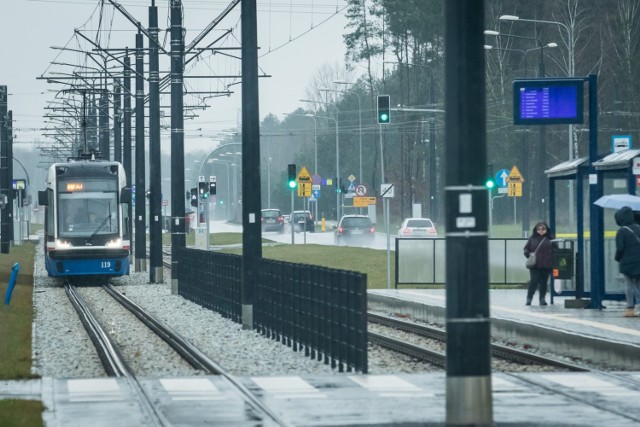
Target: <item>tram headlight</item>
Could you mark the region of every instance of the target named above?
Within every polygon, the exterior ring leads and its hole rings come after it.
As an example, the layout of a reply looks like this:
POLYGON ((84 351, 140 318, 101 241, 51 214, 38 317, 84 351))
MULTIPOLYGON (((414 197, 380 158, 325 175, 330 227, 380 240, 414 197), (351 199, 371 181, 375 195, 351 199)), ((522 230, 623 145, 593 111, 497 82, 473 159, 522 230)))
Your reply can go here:
POLYGON ((107 241, 105 244, 106 247, 112 247, 110 248, 116 247, 121 248, 123 243, 121 238, 117 238, 117 239, 107 241))
POLYGON ((72 244, 68 241, 58 239, 55 241, 56 245, 56 249, 67 249, 72 247, 72 244))

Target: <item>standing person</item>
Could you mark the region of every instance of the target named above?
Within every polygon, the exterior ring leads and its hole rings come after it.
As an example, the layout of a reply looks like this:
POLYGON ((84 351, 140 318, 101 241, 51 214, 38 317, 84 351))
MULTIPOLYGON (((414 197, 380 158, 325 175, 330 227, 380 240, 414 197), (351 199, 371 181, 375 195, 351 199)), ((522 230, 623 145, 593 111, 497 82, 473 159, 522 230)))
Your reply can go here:
POLYGON ((537 288, 539 292, 539 306, 547 306, 546 298, 547 286, 552 269, 551 255, 552 253, 552 241, 554 237, 546 223, 542 222, 538 222, 534 227, 531 235, 524 247, 524 255, 527 259, 532 253, 536 252, 536 263, 534 267, 530 269, 530 280, 527 293, 526 305, 530 306, 537 288))
POLYGON ((631 208, 625 206, 618 210, 614 215, 616 222, 620 227, 617 232, 616 237, 616 248, 615 259, 619 264, 619 271, 624 275, 626 286, 626 299, 627 307, 624 314, 625 317, 634 317, 634 296, 635 298, 635 303, 640 303, 640 226, 635 222, 634 213, 631 208))

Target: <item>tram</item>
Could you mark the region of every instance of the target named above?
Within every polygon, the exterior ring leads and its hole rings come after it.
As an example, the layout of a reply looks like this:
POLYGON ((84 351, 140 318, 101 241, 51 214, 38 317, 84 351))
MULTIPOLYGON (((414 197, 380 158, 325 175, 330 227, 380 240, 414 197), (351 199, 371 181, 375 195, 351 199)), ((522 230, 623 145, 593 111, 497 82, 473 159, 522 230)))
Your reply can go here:
POLYGON ((131 201, 131 189, 126 187, 126 175, 123 167, 120 163, 96 159, 92 156, 87 158, 70 159, 68 163, 55 163, 49 169, 46 184, 46 190, 38 192, 39 204, 45 208, 45 264, 49 276, 77 276, 88 275, 117 276, 129 274, 130 238, 130 220, 128 216, 128 205, 131 201))

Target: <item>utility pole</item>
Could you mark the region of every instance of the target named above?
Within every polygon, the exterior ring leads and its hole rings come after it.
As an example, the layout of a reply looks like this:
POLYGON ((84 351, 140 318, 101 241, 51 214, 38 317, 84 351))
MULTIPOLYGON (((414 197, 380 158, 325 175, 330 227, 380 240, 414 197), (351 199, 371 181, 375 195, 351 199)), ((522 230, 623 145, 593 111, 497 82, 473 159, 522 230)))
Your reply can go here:
POLYGON ((154 0, 152 0, 152 4, 149 8, 149 31, 150 35, 149 46, 149 151, 150 179, 149 188, 150 192, 149 201, 149 209, 150 223, 149 227, 150 243, 150 283, 163 283, 162 247, 161 194, 161 143, 160 120, 159 87, 158 15, 154 0))
MULTIPOLYGON (((172 0, 171 5, 171 131, 171 156, 172 160, 171 173, 171 189, 172 193, 171 214, 172 219, 170 228, 171 232, 172 255, 171 262, 172 267, 171 276, 171 294, 178 294, 179 284, 178 280, 180 267, 178 261, 179 252, 186 246, 185 225, 185 205, 183 195, 185 191, 184 183, 185 179, 184 172, 184 122, 183 99, 183 80, 184 46, 182 19, 182 0, 172 0)), ((207 248, 209 237, 207 234, 207 248)))
MULTIPOLYGON (((128 186, 131 187, 133 185, 132 178, 132 136, 131 132, 132 124, 131 95, 131 66, 128 48, 125 51, 123 78, 124 89, 123 100, 123 168, 124 166, 128 186)), ((133 203, 128 203, 128 233, 129 239, 133 239, 132 232, 133 210, 133 203)))
POLYGON ((135 52, 136 64, 136 81, 135 104, 136 127, 135 136, 135 185, 136 189, 135 194, 135 271, 139 272, 146 271, 146 209, 145 186, 145 139, 144 134, 145 122, 144 99, 144 67, 143 38, 139 25, 139 30, 136 36, 136 48, 135 52))
POLYGON ((261 199, 260 176, 260 138, 257 42, 257 23, 256 0, 242 0, 241 5, 242 109, 242 167, 243 171, 242 188, 243 199, 242 208, 243 240, 243 265, 241 291, 242 317, 243 329, 253 329, 253 303, 258 274, 262 257, 261 236, 261 199))
POLYGON ((6 202, 5 207, 1 212, 0 221, 0 253, 8 254, 10 250, 12 213, 12 204, 11 183, 9 182, 8 163, 8 148, 9 144, 8 133, 8 125, 7 121, 8 117, 8 110, 7 86, 0 86, 0 197, 5 197, 6 202))
POLYGON ((113 97, 114 125, 113 129, 114 135, 114 160, 118 162, 122 162, 122 139, 121 116, 120 118, 121 110, 121 86, 120 79, 114 77, 113 84, 114 89, 113 92, 113 97))
POLYGON ((446 422, 447 426, 462 425, 493 426, 493 409, 492 405, 489 296, 488 221, 489 202, 484 184, 487 157, 486 140, 486 110, 484 46, 484 1, 472 0, 445 1, 445 74, 446 78, 445 99, 446 171, 445 185, 446 229, 446 319, 447 343, 446 366, 446 422))

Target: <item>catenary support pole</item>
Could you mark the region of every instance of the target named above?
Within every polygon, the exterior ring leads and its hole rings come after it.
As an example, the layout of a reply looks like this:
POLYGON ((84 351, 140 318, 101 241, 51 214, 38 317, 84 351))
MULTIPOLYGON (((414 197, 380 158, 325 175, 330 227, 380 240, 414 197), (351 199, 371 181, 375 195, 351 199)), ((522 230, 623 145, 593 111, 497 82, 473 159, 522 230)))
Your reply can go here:
POLYGON ((136 63, 136 78, 135 111, 136 124, 135 137, 135 237, 135 271, 140 272, 146 271, 146 219, 145 174, 145 118, 144 95, 144 66, 143 37, 140 29, 136 35, 136 49, 135 53, 136 63))
POLYGON ((161 146, 159 89, 159 60, 158 37, 159 30, 158 25, 158 10, 155 4, 155 0, 152 0, 152 4, 149 8, 149 32, 151 36, 149 43, 149 162, 150 168, 149 181, 149 214, 150 264, 149 275, 151 283, 163 283, 162 246, 162 233, 161 202, 162 198, 161 181, 161 146))
POLYGON ((445 42, 446 46, 445 65, 446 86, 445 95, 446 175, 445 181, 446 233, 446 328, 447 332, 446 381, 446 425, 492 426, 493 422, 491 386, 488 248, 488 199, 484 182, 486 167, 486 124, 484 42, 484 2, 476 0, 445 1, 445 42))
MULTIPOLYGON (((171 4, 171 117, 171 190, 172 194, 171 203, 171 222, 170 226, 171 234, 172 255, 171 262, 172 267, 171 276, 171 294, 178 294, 178 287, 179 267, 178 260, 179 251, 186 247, 185 226, 185 203, 183 195, 185 191, 184 160, 184 121, 183 98, 183 80, 184 46, 182 19, 182 0, 173 0, 171 4)), ((207 232, 207 248, 210 235, 207 232)))
POLYGON ((243 329, 253 329, 253 306, 255 289, 262 256, 261 237, 261 197, 260 174, 260 138, 257 44, 257 23, 256 0, 242 0, 241 7, 242 99, 242 168, 243 172, 242 187, 243 260, 242 283, 241 287, 242 321, 243 329))

